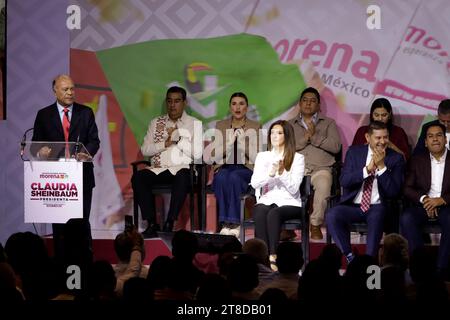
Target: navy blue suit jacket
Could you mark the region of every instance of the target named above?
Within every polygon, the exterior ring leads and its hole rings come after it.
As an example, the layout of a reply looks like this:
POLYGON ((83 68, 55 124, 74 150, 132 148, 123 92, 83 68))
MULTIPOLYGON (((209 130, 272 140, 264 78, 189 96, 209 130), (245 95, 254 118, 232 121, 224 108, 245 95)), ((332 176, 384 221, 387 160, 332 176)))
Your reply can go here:
MULTIPOLYGON (((343 194, 340 203, 345 204, 351 204, 363 185, 363 169, 366 165, 366 162, 369 145, 356 145, 349 148, 347 152, 340 180, 341 185, 343 188, 343 194)), ((386 149, 385 165, 387 169, 382 175, 377 176, 378 187, 381 203, 390 198, 395 198, 401 193, 404 176, 404 172, 405 162, 403 156, 389 148, 386 149)))
MULTIPOLYGON (((81 141, 93 158, 99 148, 100 142, 98 136, 98 130, 95 121, 95 117, 91 108, 74 102, 73 106, 70 124, 69 141, 74 142, 81 141)), ((55 103, 38 111, 35 121, 32 141, 44 141, 61 142, 65 142, 61 118, 55 101, 55 103)), ((84 186, 94 188, 95 182, 92 163, 85 163, 84 168, 84 186)))

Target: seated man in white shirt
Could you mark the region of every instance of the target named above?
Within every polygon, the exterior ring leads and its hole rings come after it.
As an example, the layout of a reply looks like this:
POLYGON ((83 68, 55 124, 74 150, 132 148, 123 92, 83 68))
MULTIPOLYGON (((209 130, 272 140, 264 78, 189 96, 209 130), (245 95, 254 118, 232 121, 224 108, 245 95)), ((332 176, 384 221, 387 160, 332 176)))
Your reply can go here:
POLYGON ((184 110, 187 104, 185 89, 176 86, 168 89, 166 97, 167 114, 157 117, 151 121, 141 149, 142 154, 151 158, 151 166, 134 174, 132 178, 132 186, 136 196, 138 204, 141 210, 142 218, 148 222, 148 228, 142 233, 146 238, 155 237, 159 227, 156 223, 155 204, 151 190, 154 185, 163 184, 172 184, 170 205, 167 219, 164 225, 164 231, 168 232, 172 231, 174 223, 184 203, 187 194, 191 188, 189 166, 195 159, 201 159, 202 153, 202 125, 200 121, 188 115, 184 110))
POLYGON ((445 125, 438 123, 430 123, 430 125, 424 128, 425 132, 425 145, 428 151, 427 153, 418 154, 413 156, 410 161, 406 176, 404 188, 404 195, 405 199, 411 202, 412 206, 404 210, 400 218, 401 228, 402 233, 408 241, 410 254, 416 249, 424 245, 421 230, 422 226, 429 220, 436 220, 440 225, 442 230, 437 265, 440 272, 444 273, 449 266, 450 247, 450 158, 448 155, 448 151, 445 147, 447 143, 445 125))

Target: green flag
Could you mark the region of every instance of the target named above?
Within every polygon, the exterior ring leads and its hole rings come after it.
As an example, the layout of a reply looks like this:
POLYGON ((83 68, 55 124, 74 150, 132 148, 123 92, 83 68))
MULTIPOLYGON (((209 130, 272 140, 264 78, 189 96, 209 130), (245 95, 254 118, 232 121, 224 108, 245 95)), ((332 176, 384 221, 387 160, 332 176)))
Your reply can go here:
POLYGON ((249 117, 264 123, 279 115, 295 104, 305 84, 297 65, 285 65, 280 62, 277 54, 265 38, 247 34, 240 34, 231 36, 203 39, 182 39, 156 40, 99 51, 97 55, 109 83, 116 97, 130 127, 135 135, 137 142, 141 143, 151 119, 166 112, 164 100, 167 89, 174 84, 187 89, 189 106, 187 112, 207 124, 213 121, 224 119, 229 114, 229 99, 232 93, 240 91, 245 93, 249 100, 249 117))

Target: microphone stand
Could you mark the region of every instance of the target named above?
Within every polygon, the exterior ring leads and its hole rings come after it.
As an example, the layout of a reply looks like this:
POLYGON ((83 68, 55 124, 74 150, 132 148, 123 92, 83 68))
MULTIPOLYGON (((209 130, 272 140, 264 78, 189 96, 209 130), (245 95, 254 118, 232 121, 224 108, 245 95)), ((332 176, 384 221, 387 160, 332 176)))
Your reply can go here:
POLYGON ((80 145, 79 140, 79 136, 78 134, 77 140, 75 145, 74 156, 75 154, 75 158, 78 162, 78 154, 80 145))
MULTIPOLYGON (((26 144, 26 137, 27 133, 33 130, 35 128, 29 128, 24 132, 20 145, 21 146, 20 151, 20 156, 23 162, 24 161, 28 161, 30 159, 25 159, 24 156, 24 151, 26 144)), ((38 230, 37 232, 36 224, 34 223, 32 223, 35 233, 35 234, 40 236, 38 230)))
POLYGON ((20 156, 23 161, 26 161, 30 159, 24 159, 24 151, 26 144, 26 137, 27 133, 34 129, 35 128, 29 128, 24 132, 20 145, 21 145, 20 152, 20 156))

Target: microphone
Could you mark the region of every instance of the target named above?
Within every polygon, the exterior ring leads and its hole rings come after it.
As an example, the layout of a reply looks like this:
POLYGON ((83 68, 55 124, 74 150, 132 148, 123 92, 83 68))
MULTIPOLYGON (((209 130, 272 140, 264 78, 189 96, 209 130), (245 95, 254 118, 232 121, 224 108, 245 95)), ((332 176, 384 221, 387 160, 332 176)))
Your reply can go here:
POLYGON ((80 142, 79 144, 79 136, 78 134, 77 140, 75 146, 75 157, 77 160, 77 156, 79 151, 80 142))
POLYGON ((26 137, 27 133, 34 129, 35 128, 31 128, 27 129, 24 133, 20 144, 21 146, 20 152, 20 156, 22 159, 23 160, 24 151, 26 144, 26 137))

